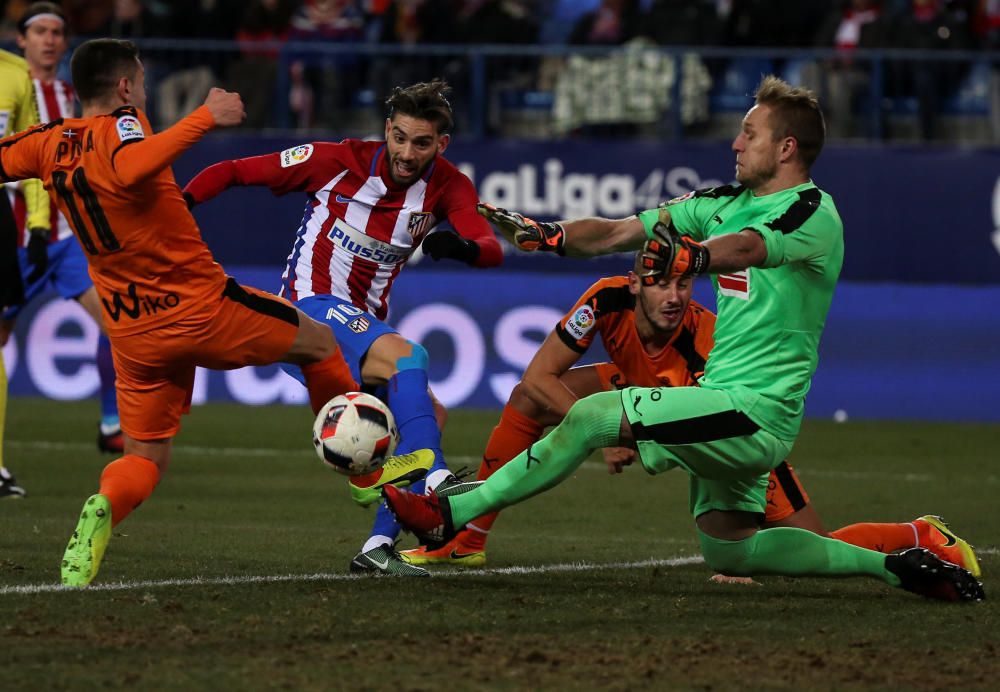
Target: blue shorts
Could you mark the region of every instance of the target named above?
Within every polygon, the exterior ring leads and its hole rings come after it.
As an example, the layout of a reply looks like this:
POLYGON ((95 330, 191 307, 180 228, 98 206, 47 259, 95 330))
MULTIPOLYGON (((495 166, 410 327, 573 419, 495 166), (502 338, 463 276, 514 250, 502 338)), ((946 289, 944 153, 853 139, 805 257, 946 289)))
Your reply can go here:
MULTIPOLYGON (((368 351, 375 340, 386 334, 394 334, 398 332, 365 311, 338 297, 327 295, 318 295, 299 300, 293 304, 314 319, 330 326, 356 381, 361 384, 361 366, 368 351)), ((288 374, 305 385, 305 381, 299 366, 285 363, 280 366, 288 374)))
MULTIPOLYGON (((60 296, 67 299, 77 298, 93 285, 83 251, 75 237, 70 237, 48 245, 48 266, 39 280, 29 285, 28 277, 34 268, 27 260, 27 249, 22 247, 18 249, 18 259, 21 273, 25 283, 25 305, 43 292, 51 285, 60 296)), ((23 305, 8 309, 3 315, 3 319, 15 319, 23 305)))

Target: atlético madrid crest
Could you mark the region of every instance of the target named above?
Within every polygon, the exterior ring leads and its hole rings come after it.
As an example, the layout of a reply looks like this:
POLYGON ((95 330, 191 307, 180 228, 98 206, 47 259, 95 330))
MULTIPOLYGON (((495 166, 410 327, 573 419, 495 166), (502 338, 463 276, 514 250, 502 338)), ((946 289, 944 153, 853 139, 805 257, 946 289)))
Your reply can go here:
POLYGON ((432 214, 429 212, 411 212, 408 220, 407 231, 414 239, 419 238, 427 232, 432 214))

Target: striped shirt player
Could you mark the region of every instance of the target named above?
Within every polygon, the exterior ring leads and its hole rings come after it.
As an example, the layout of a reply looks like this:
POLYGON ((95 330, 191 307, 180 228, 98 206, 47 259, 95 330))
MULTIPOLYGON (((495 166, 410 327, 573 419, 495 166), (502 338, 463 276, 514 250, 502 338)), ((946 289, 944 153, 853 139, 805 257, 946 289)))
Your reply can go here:
MULTIPOLYGON (((383 321, 388 313, 391 290, 396 277, 418 247, 432 259, 452 258, 474 268, 500 265, 502 252, 489 224, 477 213, 478 196, 471 182, 442 156, 448 144, 453 120, 445 82, 438 80, 395 88, 389 98, 384 141, 345 140, 339 143, 313 142, 264 156, 223 162, 203 171, 184 189, 190 204, 206 200, 232 185, 266 185, 277 195, 299 190, 309 196, 282 279, 282 295, 312 317, 331 326, 356 379, 385 400, 394 415, 402 438, 396 454, 429 459, 427 474, 413 489, 433 488, 454 478, 445 464, 438 421, 443 410, 430 393, 427 369, 429 356, 423 346, 404 338, 383 321), (432 230, 446 220, 456 232, 432 230)), ((403 563, 393 546, 400 529, 391 513, 380 506, 369 537, 351 563, 350 570, 409 576, 427 576, 426 570, 403 563)), ((348 483, 355 501, 364 506, 381 500, 378 484, 387 480, 380 475, 352 477, 348 483)), ((301 378, 295 367, 282 367, 294 377, 301 378)))
MULTIPOLYGON (((331 324, 360 382, 360 361, 374 340, 391 329, 382 323, 388 313, 390 292, 397 276, 415 251, 437 225, 446 220, 459 234, 478 248, 470 264, 478 268, 499 265, 503 255, 489 225, 476 212, 478 197, 472 182, 450 162, 438 155, 419 179, 408 185, 397 184, 389 174, 386 142, 347 139, 339 143, 317 142, 304 144, 271 154, 222 162, 203 170, 184 188, 190 204, 205 202, 231 186, 266 185, 276 196, 297 191, 309 195, 283 275, 280 294, 314 316, 331 324), (305 309, 319 301, 323 309, 305 309)), ((298 378, 294 366, 286 369, 298 378)))

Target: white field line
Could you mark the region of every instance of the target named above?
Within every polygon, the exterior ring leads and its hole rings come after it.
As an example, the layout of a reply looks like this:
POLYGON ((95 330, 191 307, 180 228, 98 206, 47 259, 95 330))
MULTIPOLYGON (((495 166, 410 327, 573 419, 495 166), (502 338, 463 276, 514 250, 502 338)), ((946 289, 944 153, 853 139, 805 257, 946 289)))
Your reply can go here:
MULTIPOLYGON (((307 448, 297 449, 227 447, 212 447, 185 445, 174 445, 173 454, 186 456, 219 457, 286 458, 290 455, 311 455, 307 448)), ((856 480, 869 480, 873 479, 892 480, 897 482, 918 483, 936 482, 937 478, 931 474, 916 473, 896 474, 882 472, 813 470, 796 467, 796 471, 800 476, 811 477, 856 480)), ((61 452, 95 452, 94 444, 79 442, 25 441, 9 440, 5 442, 8 449, 18 449, 61 452)), ((450 466, 454 469, 464 465, 475 471, 481 462, 480 457, 451 455, 447 457, 450 466)), ((585 462, 581 467, 582 470, 607 472, 605 465, 599 462, 585 462)), ((994 485, 1000 483, 1000 477, 992 474, 984 476, 976 477, 974 482, 994 485)))
MULTIPOLYGON (((368 575, 336 573, 317 573, 312 574, 261 576, 238 576, 158 580, 92 584, 85 589, 89 592, 126 591, 176 586, 231 586, 252 584, 320 582, 342 582, 368 578, 368 575)), ((475 570, 446 569, 434 571, 434 575, 440 577, 476 577, 502 575, 512 575, 516 576, 555 573, 567 573, 609 570, 627 570, 663 567, 673 567, 703 563, 703 557, 696 555, 666 559, 653 559, 625 562, 599 563, 577 562, 535 566, 520 566, 475 570)), ((0 596, 80 591, 60 584, 37 584, 29 585, 0 587, 0 596)))
MULTIPOLYGON (((87 592, 127 591, 178 586, 235 586, 255 584, 324 582, 342 582, 366 579, 368 575, 336 573, 316 573, 312 574, 261 576, 196 577, 184 579, 150 580, 129 582, 97 583, 86 587, 87 592)), ((640 561, 601 563, 578 562, 535 566, 516 566, 473 570, 451 569, 435 570, 433 574, 439 577, 477 577, 503 575, 517 576, 542 574, 641 569, 664 567, 675 567, 704 563, 704 558, 698 555, 664 559, 649 559, 640 561)), ((15 586, 0 586, 0 596, 27 595, 60 592, 77 592, 81 590, 58 584, 38 584, 15 586)), ((1000 554, 1000 548, 993 547, 976 551, 979 556, 1000 554)))

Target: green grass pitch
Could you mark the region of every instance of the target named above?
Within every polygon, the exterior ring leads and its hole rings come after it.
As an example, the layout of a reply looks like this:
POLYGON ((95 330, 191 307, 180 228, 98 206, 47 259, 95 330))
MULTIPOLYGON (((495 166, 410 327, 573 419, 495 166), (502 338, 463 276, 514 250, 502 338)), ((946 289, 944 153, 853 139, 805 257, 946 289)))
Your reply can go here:
MULTIPOLYGON (((559 488, 503 513, 489 545, 489 570, 478 572, 439 570, 431 580, 354 578, 346 571, 375 514, 352 505, 344 479, 323 467, 310 447, 310 416, 304 408, 211 405, 195 408, 177 442, 172 466, 152 498, 116 529, 94 590, 57 590, 59 560, 83 500, 94 491, 106 458, 97 453, 94 403, 11 400, 4 458, 28 491, 26 500, 0 500, 0 647, 5 665, 1 689, 393 689, 995 689, 1000 675, 1000 608, 996 599, 972 606, 931 602, 868 580, 761 578, 755 587, 710 584, 687 512, 686 478, 678 472, 653 478, 634 467, 612 478, 595 459, 559 488)), ((809 421, 791 458, 829 529, 857 521, 904 521, 926 513, 940 514, 980 550, 987 594, 1000 599, 992 578, 999 568, 1000 425, 809 421)), ((453 411, 444 442, 453 466, 475 465, 497 412, 453 411)))

